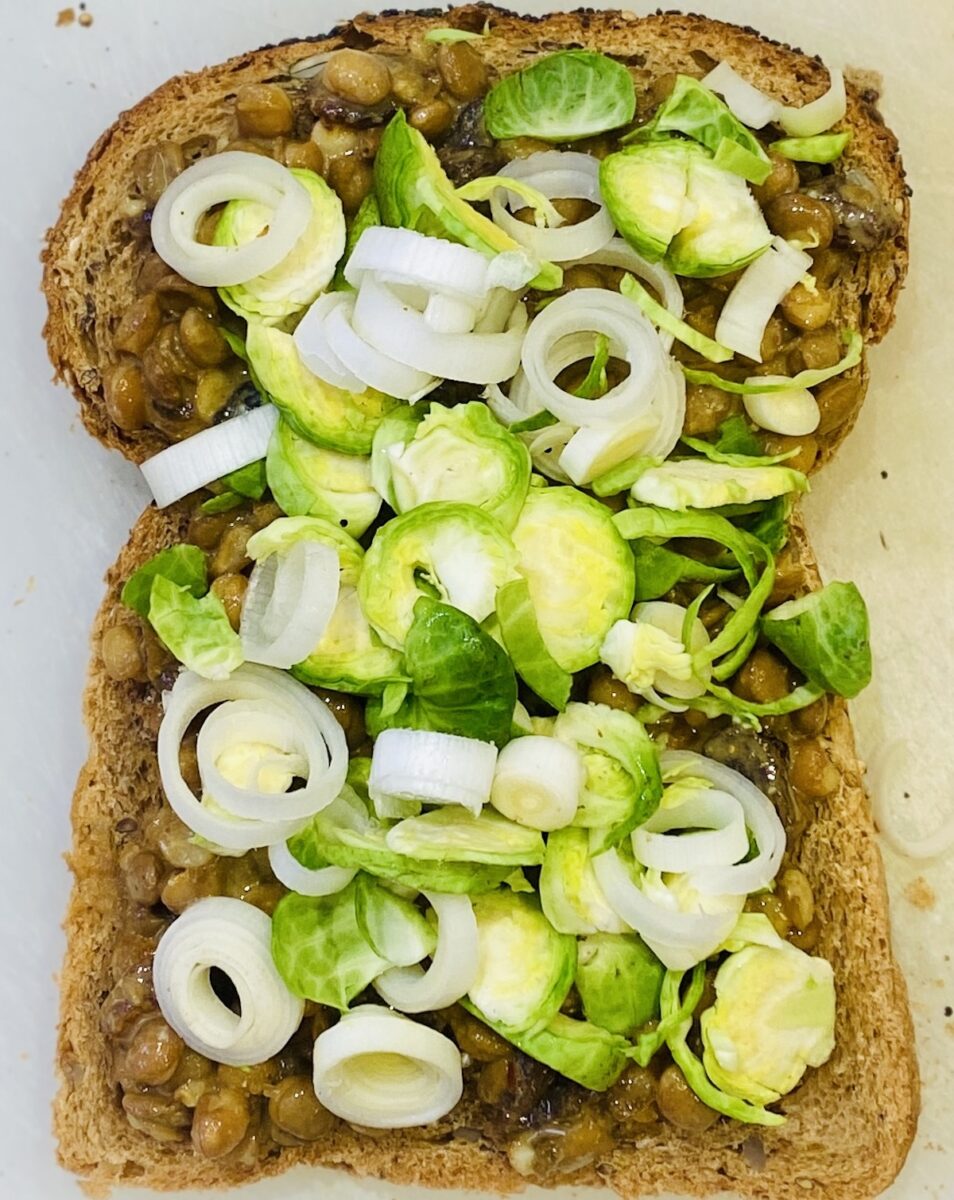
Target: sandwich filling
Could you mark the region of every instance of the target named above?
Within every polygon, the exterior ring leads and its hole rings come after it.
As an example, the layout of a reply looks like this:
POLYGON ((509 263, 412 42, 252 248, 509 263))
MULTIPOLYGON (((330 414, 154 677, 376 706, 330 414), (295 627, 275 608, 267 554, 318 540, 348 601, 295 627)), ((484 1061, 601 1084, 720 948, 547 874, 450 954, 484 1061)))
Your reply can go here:
POLYGON ((812 810, 842 786, 826 730, 871 675, 866 609, 853 583, 813 589, 789 531, 792 506, 826 440, 855 412, 862 388, 860 332, 844 325, 832 285, 856 255, 891 237, 897 222, 866 182, 845 170, 844 81, 801 109, 765 97, 724 64, 637 88, 627 67, 602 54, 569 49, 499 79, 481 58, 481 33, 433 28, 405 58, 348 48, 236 93, 234 139, 157 145, 132 163, 130 224, 142 255, 140 296, 119 322, 105 391, 111 419, 128 431, 151 423, 173 443, 143 467, 160 506, 188 499, 188 531, 124 581, 123 614, 101 639, 104 669, 155 715, 161 804, 115 831, 126 909, 101 1016, 126 1117, 143 1134, 249 1167, 282 1147, 326 1138, 342 1121, 367 1132, 408 1127, 489 1144, 525 1176, 552 1181, 645 1136, 661 1121, 698 1133, 721 1120, 768 1127, 785 1121, 785 1099, 835 1048, 835 973, 799 849, 812 810))

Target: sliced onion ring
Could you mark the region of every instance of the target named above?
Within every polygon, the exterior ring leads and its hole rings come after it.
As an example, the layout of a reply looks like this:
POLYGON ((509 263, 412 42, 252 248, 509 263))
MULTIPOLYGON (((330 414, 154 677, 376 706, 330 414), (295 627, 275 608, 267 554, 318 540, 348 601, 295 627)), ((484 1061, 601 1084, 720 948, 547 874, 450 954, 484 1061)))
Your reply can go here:
POLYGON ((330 865, 312 869, 303 866, 291 852, 287 842, 280 842, 268 847, 269 864, 276 878, 290 890, 302 895, 315 897, 336 894, 349 884, 357 873, 357 869, 330 865))
POLYGON ((162 935, 153 960, 153 978, 157 1001, 165 1019, 191 1049, 214 1061, 238 1068, 263 1063, 280 1051, 299 1027, 305 1003, 290 992, 279 975, 271 956, 271 920, 264 912, 241 900, 223 897, 209 897, 195 901, 162 935), (209 980, 212 967, 222 971, 234 985, 242 1007, 238 1016, 217 997, 209 980))
POLYGON ((345 279, 358 290, 369 276, 386 283, 419 287, 446 295, 474 299, 481 299, 488 290, 488 270, 491 260, 475 250, 439 238, 427 236, 409 229, 375 226, 365 230, 360 237, 345 268, 345 279))
POLYGON ((605 422, 631 421, 649 409, 660 374, 666 368, 666 358, 653 326, 629 300, 619 294, 602 289, 578 289, 557 298, 535 317, 525 337, 521 357, 523 369, 535 400, 560 420, 576 426, 605 422), (629 376, 599 399, 589 400, 578 398, 557 385, 554 380, 564 368, 591 355, 593 333, 602 333, 609 339, 610 354, 627 362, 630 367, 629 376))
POLYGON ((777 235, 763 254, 746 268, 726 300, 716 326, 715 337, 718 342, 755 361, 761 362, 761 343, 768 322, 777 306, 813 265, 811 256, 777 235))
POLYGON ((448 1007, 466 995, 475 981, 478 970, 478 929, 469 896, 424 892, 425 897, 438 917, 438 941, 431 962, 426 971, 419 966, 397 967, 386 971, 375 980, 373 985, 378 993, 390 1006, 403 1012, 413 1013, 435 1011, 448 1007))
POLYGON ((366 385, 391 396, 413 402, 434 388, 440 381, 437 376, 411 367, 382 352, 357 333, 353 324, 355 305, 355 298, 347 296, 344 303, 332 309, 325 318, 328 344, 347 371, 352 373, 366 385))
POLYGON ((172 269, 194 284, 210 287, 239 285, 274 268, 288 256, 308 225, 312 210, 308 192, 287 168, 268 157, 243 151, 229 151, 199 160, 179 175, 164 191, 154 209, 150 227, 153 244, 158 254, 172 269), (265 234, 239 246, 212 246, 197 242, 196 233, 201 217, 216 205, 235 199, 253 200, 272 209, 265 234))
POLYGON ((732 112, 742 123, 752 129, 760 129, 771 122, 779 120, 783 107, 779 101, 768 96, 737 73, 727 61, 722 61, 700 80, 704 86, 721 95, 732 112))
POLYGON ((633 832, 632 839, 636 860, 647 867, 664 872, 682 872, 708 866, 734 865, 748 854, 749 847, 744 814, 739 801, 729 794, 716 789, 705 789, 689 796, 677 805, 658 809, 651 818, 633 832))
POLYGON ((308 656, 319 642, 337 604, 339 589, 339 558, 335 550, 321 542, 304 539, 294 543, 286 552, 274 552, 255 564, 243 604, 240 628, 243 652, 246 660, 284 669, 288 669, 308 656))
POLYGON ((393 799, 422 801, 433 805, 456 804, 466 808, 476 816, 489 799, 497 756, 496 747, 489 743, 458 735, 415 729, 386 729, 376 738, 368 787, 371 799, 376 803, 393 799))
POLYGON ((516 371, 520 361, 520 349, 527 313, 522 305, 516 306, 504 333, 445 334, 434 332, 421 314, 400 299, 391 288, 367 276, 363 283, 355 304, 353 322, 355 332, 378 351, 411 368, 442 378, 478 384, 494 383, 510 378, 516 371))
POLYGON ((270 403, 242 414, 171 445, 141 464, 141 469, 159 508, 165 507, 226 474, 264 458, 278 417, 277 410, 270 403))
POLYGON ((577 259, 597 251, 614 237, 615 228, 601 197, 599 186, 599 161, 591 156, 577 152, 564 152, 551 150, 533 154, 506 164, 497 174, 502 177, 502 187, 490 196, 491 212, 495 223, 539 259, 560 262, 577 259), (527 205, 519 195, 505 190, 506 176, 527 183, 549 199, 583 199, 599 205, 598 211, 580 222, 555 228, 538 228, 518 220, 511 212, 527 205))
POLYGON ((318 297, 306 312, 296 328, 293 337, 302 361, 311 373, 333 386, 352 392, 359 393, 368 385, 347 369, 329 343, 326 325, 328 317, 332 311, 342 305, 348 306, 349 299, 353 307, 353 298, 342 292, 330 292, 318 297))
POLYGON ((645 894, 635 882, 615 849, 611 849, 593 858, 593 866, 597 880, 610 906, 617 915, 640 934, 647 944, 669 969, 686 970, 710 955, 720 946, 734 927, 738 911, 710 913, 685 912, 675 908, 666 908, 645 894))
POLYGON ((659 758, 664 777, 674 771, 683 770, 693 777, 708 780, 714 787, 735 797, 742 807, 746 825, 757 845, 758 854, 748 862, 724 866, 704 867, 691 872, 692 885, 701 893, 707 895, 729 894, 746 895, 768 886, 775 877, 780 867, 786 844, 785 831, 774 805, 760 789, 742 774, 710 758, 687 751, 666 751, 659 758))
POLYGON ((314 1091, 323 1106, 344 1120, 369 1128, 403 1128, 431 1124, 454 1108, 463 1093, 461 1053, 451 1040, 439 1032, 380 1006, 364 1005, 345 1013, 337 1023, 320 1034, 314 1046, 314 1091))
MULTIPOLYGON (((652 263, 645 259, 621 237, 615 237, 598 251, 578 260, 574 265, 610 266, 628 271, 650 285, 671 315, 681 319, 684 311, 684 300, 681 288, 674 274, 661 263, 652 263)), ((673 335, 659 330, 658 335, 667 351, 672 344, 673 335)))
POLYGON ((207 681, 189 671, 182 672, 168 695, 166 710, 159 732, 157 751, 162 788, 171 807, 188 827, 208 841, 237 852, 285 841, 339 794, 346 775, 348 755, 344 733, 322 700, 300 683, 280 671, 245 663, 225 681, 207 681), (225 701, 249 701, 269 708, 294 731, 299 749, 309 766, 305 787, 287 795, 236 788, 214 766, 207 768, 211 778, 203 778, 203 787, 218 804, 218 810, 198 801, 183 778, 179 762, 179 749, 188 726, 202 711, 225 701), (239 803, 248 814, 252 805, 260 815, 258 819, 230 815, 239 803), (288 810, 281 807, 293 797, 288 810))

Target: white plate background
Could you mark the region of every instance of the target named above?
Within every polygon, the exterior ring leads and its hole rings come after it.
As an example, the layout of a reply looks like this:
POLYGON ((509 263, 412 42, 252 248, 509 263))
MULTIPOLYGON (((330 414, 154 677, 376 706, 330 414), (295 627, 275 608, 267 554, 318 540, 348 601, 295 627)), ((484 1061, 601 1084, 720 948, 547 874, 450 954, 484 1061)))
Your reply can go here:
MULTIPOLYGON (((55 1165, 49 1113, 62 918, 70 882, 61 857, 69 842, 69 799, 87 746, 79 712, 90 624, 102 592, 101 579, 148 496, 135 468, 102 449, 84 432, 68 392, 53 385, 40 334, 45 311, 38 290, 40 241, 88 148, 117 114, 167 77, 285 37, 320 33, 361 7, 346 0, 88 0, 93 26, 54 27, 61 0, 3 0, 0 4, 0 331, 3 379, 0 475, 2 817, 0 822, 0 1196, 60 1200, 80 1196, 78 1184, 55 1165)), ((911 275, 889 343, 871 354, 874 381, 858 426, 807 502, 809 526, 827 576, 856 579, 871 607, 877 681, 853 706, 861 752, 871 760, 881 746, 901 738, 910 750, 909 769, 898 787, 909 792, 913 823, 954 803, 952 756, 954 609, 954 354, 951 331, 954 272, 954 10, 949 0, 801 0, 787 4, 742 0, 696 0, 687 7, 750 25, 828 60, 878 70, 886 80, 882 111, 901 139, 915 195, 911 275)), ((925 1110, 912 1157, 890 1196, 903 1200, 954 1195, 954 1022, 943 1013, 954 1001, 954 911, 949 860, 911 865, 887 854, 897 951, 910 983, 923 1074, 925 1110), (937 899, 924 910, 907 898, 919 876, 937 899)), ((303 1170, 241 1192, 251 1200, 290 1200, 319 1193, 329 1199, 428 1196, 420 1191, 303 1170)))

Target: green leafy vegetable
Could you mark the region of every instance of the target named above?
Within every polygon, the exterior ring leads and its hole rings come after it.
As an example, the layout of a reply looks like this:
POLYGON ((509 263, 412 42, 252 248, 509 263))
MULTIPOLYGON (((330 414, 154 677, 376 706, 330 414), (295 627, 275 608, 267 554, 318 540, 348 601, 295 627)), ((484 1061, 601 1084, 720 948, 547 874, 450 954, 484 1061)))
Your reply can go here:
POLYGON ((436 944, 436 933, 419 909, 409 900, 396 894, 369 875, 359 874, 355 881, 355 914, 358 928, 365 940, 377 955, 396 966, 410 966, 433 954, 436 944))
POLYGON ((562 933, 578 935, 594 934, 600 931, 612 934, 621 934, 629 928, 610 907, 596 879, 589 848, 589 832, 584 829, 571 826, 550 833, 547 839, 545 856, 539 879, 540 899, 544 913, 555 929, 562 933))
POLYGON ((502 745, 509 740, 517 689, 514 670, 506 653, 471 617, 455 608, 422 595, 415 604, 414 618, 405 643, 405 667, 410 680, 409 698, 391 713, 371 707, 369 729, 375 737, 384 727, 412 727, 459 735, 502 745))
POLYGON ((381 506, 381 498, 372 486, 370 459, 327 449, 298 436, 286 420, 281 417, 270 440, 266 461, 268 484, 276 502, 288 516, 319 516, 335 522, 355 537, 360 537, 376 518, 381 506))
POLYGON ((631 543, 634 558, 636 575, 636 602, 661 598, 680 582, 718 583, 737 577, 741 569, 716 566, 676 552, 642 537, 631 543))
POLYGON ((694 329, 684 321, 675 316, 653 298, 644 286, 631 275, 627 273, 620 283, 620 292, 635 302, 652 322, 675 338, 712 362, 723 362, 733 358, 733 351, 694 329))
POLYGON ((582 939, 578 947, 576 984, 587 1020, 613 1033, 629 1036, 659 1014, 659 996, 665 972, 663 965, 636 934, 596 933, 582 939))
POLYGON ((556 932, 546 919, 534 897, 499 891, 476 898, 473 903, 478 931, 478 973, 467 997, 493 1026, 509 1035, 536 1032, 546 1027, 558 1012, 572 986, 576 963, 576 939, 556 932))
POLYGON ((771 172, 771 162, 758 140, 734 115, 718 96, 695 78, 680 73, 670 94, 659 107, 651 121, 627 136, 623 141, 650 140, 669 133, 680 133, 697 141, 714 155, 717 163, 755 184, 762 184, 771 172))
POLYGON ((483 510, 467 504, 431 501, 395 518, 378 530, 365 558, 358 588, 363 610, 383 641, 397 649, 402 648, 414 619, 415 604, 421 595, 431 595, 470 615, 478 623, 494 612, 497 589, 516 577, 517 552, 500 523, 483 510))
POLYGON ((798 453, 797 449, 774 455, 768 455, 728 452, 719 448, 717 444, 683 434, 680 440, 687 446, 696 451, 711 462, 735 468, 773 466, 785 461, 798 453))
POLYGON ((211 591, 200 599, 186 586, 179 586, 164 575, 157 575, 152 579, 148 620, 162 641, 181 663, 205 678, 216 680, 227 678, 244 660, 239 636, 232 628, 221 600, 211 591))
POLYGON ((476 817, 458 805, 448 805, 401 821, 389 830, 386 837, 387 846, 396 853, 426 862, 447 860, 485 864, 493 866, 533 866, 542 863, 544 856, 544 844, 540 833, 509 820, 488 807, 476 817))
POLYGON ((629 1056, 644 1068, 666 1043, 667 1038, 691 1018, 702 997, 705 985, 705 962, 696 965, 693 969, 688 987, 682 992, 683 973, 665 972, 660 993, 660 1018, 657 1025, 639 1034, 629 1056))
POLYGON ((729 955, 720 966, 715 978, 716 1000, 700 1017, 705 1071, 712 1083, 733 1097, 756 1104, 772 1104, 798 1085, 807 1067, 818 1067, 828 1059, 835 1045, 835 993, 832 969, 828 962, 780 940, 776 945, 750 945, 729 955))
POLYGON ((639 721, 626 711, 600 704, 571 702, 554 722, 552 735, 580 751, 586 776, 573 826, 599 831, 595 842, 591 841, 590 853, 597 854, 617 843, 654 813, 663 794, 658 757, 654 744, 639 721))
POLYGON ((519 555, 519 571, 527 583, 541 636, 549 653, 564 671, 575 672, 597 661, 602 640, 614 622, 629 614, 635 584, 631 551, 616 531, 610 511, 596 500, 569 486, 531 489, 512 536, 519 555))
POLYGON ((519 579, 505 585, 497 592, 496 613, 499 621, 502 640, 517 673, 538 696, 560 712, 565 708, 572 686, 572 675, 558 664, 548 650, 540 632, 526 579, 519 579))
POLYGON ((277 905, 272 920, 272 955, 282 979, 294 994, 341 1011, 347 1010, 351 1001, 365 989, 375 977, 392 965, 374 951, 363 934, 358 922, 355 903, 357 880, 337 894, 323 897, 308 897, 289 892, 277 905))
POLYGON ((121 602, 143 617, 148 619, 152 586, 155 578, 161 576, 173 584, 185 588, 196 598, 202 597, 208 591, 208 576, 207 555, 195 545, 178 544, 162 550, 137 569, 124 584, 121 594, 121 602))
POLYGON ((793 469, 779 466, 739 466, 699 459, 672 460, 643 472, 632 488, 633 497, 642 503, 680 511, 690 508, 712 508, 726 505, 766 500, 789 493, 809 491, 809 484, 805 475, 793 469))
POLYGON ((784 138, 771 143, 770 149, 780 156, 797 161, 824 164, 833 163, 840 157, 852 138, 851 130, 842 132, 821 134, 802 138, 784 138))
MULTIPOLYGON (((251 324, 255 322, 276 323, 295 315, 311 304, 330 282, 345 245, 345 221, 340 199, 321 176, 307 169, 292 168, 291 173, 307 192, 311 205, 310 219, 293 252, 274 268, 241 284, 219 288, 218 293, 226 305, 251 324)), ((217 222, 213 241, 218 246, 242 245, 255 240, 267 227, 273 213, 269 207, 253 200, 235 199, 226 205, 217 222)))
POLYGON ((613 130, 631 121, 635 113, 636 98, 632 77, 623 65, 602 54, 583 50, 566 50, 544 57, 520 71, 507 75, 492 88, 484 103, 485 122, 489 133, 496 139, 532 137, 551 142, 572 141, 613 130))
POLYGON ((546 1028, 533 1033, 512 1033, 491 1021, 473 1004, 465 1000, 462 1004, 474 1015, 499 1033, 524 1053, 591 1091, 600 1092, 608 1090, 621 1076, 629 1062, 630 1044, 623 1038, 586 1021, 576 1020, 561 1013, 556 1014, 546 1028))
POLYGON ((715 387, 733 394, 742 395, 761 393, 771 393, 813 388, 860 364, 863 348, 863 339, 858 331, 849 331, 844 334, 846 353, 839 362, 830 367, 804 370, 791 377, 776 377, 770 382, 765 382, 755 376, 751 382, 738 383, 724 378, 713 372, 682 367, 686 378, 691 383, 715 387))
POLYGON ((579 385, 572 390, 572 394, 578 397, 586 399, 594 399, 604 395, 608 387, 608 381, 606 368, 610 357, 610 349, 609 340, 606 335, 601 333, 595 335, 593 356, 586 375, 579 385))
POLYGON ((286 419, 298 435, 322 447, 348 454, 369 455, 375 430, 389 411, 400 402, 370 388, 358 395, 337 388, 319 379, 304 366, 292 336, 276 328, 256 323, 249 326, 247 341, 248 354, 263 384, 286 419))
MULTIPOLYGON (((526 257, 525 249, 460 197, 446 175, 434 150, 419 131, 409 125, 403 110, 399 110, 386 127, 374 163, 375 190, 382 220, 387 226, 399 226, 464 244, 490 257, 505 251, 526 257)), ((562 281, 562 270, 553 264, 543 263, 532 284, 545 291, 559 287, 562 281)))
POLYGON ((513 528, 526 497, 531 473, 530 455, 524 443, 496 421, 484 403, 472 402, 448 408, 437 404, 423 404, 405 408, 385 419, 375 434, 372 453, 372 474, 376 488, 396 512, 403 513, 431 500, 469 503, 486 511, 498 519, 507 531, 513 528))
POLYGON ((460 29, 447 27, 431 29, 424 36, 424 40, 436 43, 452 43, 464 41, 481 40, 487 33, 478 33, 460 29))
POLYGON ((870 681, 872 669, 867 608, 856 584, 835 581, 818 590, 782 604, 764 615, 761 626, 762 632, 811 682, 824 689, 849 698, 856 696, 870 681))

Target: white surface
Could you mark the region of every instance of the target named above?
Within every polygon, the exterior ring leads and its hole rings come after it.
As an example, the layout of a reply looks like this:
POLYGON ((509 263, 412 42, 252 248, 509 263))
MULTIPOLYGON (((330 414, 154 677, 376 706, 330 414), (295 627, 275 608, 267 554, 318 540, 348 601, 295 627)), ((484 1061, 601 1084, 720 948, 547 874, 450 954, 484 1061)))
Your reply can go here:
MULTIPOLYGON (((262 43, 323 30, 360 7, 345 0, 137 0, 88 0, 95 24, 54 28, 60 0, 3 0, 0 40, 4 170, 0 307, 7 417, 0 463, 4 539, 0 634, 3 644, 3 762, 6 768, 4 894, 0 910, 0 1058, 6 1071, 0 1089, 0 1195, 58 1200, 80 1196, 76 1182, 55 1167, 49 1125, 58 965, 68 878, 60 857, 69 840, 68 801, 86 748, 79 710, 89 624, 101 596, 101 577, 147 497, 135 469, 95 444, 81 428, 71 396, 52 385, 40 336, 43 314, 37 258, 42 237, 89 145, 118 112, 175 71, 204 65, 262 43)), ((688 7, 747 23, 829 59, 879 69, 887 81, 883 112, 900 135, 915 194, 912 277, 888 344, 872 354, 874 380, 862 418, 835 464, 818 481, 808 506, 812 533, 828 575, 858 580, 871 606, 878 671, 874 685, 854 706, 863 755, 898 737, 911 747, 910 804, 916 813, 952 804, 950 744, 954 573, 950 544, 954 418, 948 399, 949 354, 942 351, 954 273, 950 217, 954 196, 954 90, 954 9, 947 0, 898 5, 887 0, 802 0, 789 6, 749 0, 696 0, 688 7)), ((954 1000, 954 914, 947 861, 911 866, 888 855, 898 953, 911 984, 925 1087, 925 1109, 915 1150, 891 1196, 898 1200, 954 1195, 954 1024, 943 1012, 954 1000), (937 904, 922 912, 904 894, 917 875, 934 891, 937 904)), ((301 1171, 241 1193, 251 1199, 305 1197, 411 1197, 411 1189, 301 1171)))

